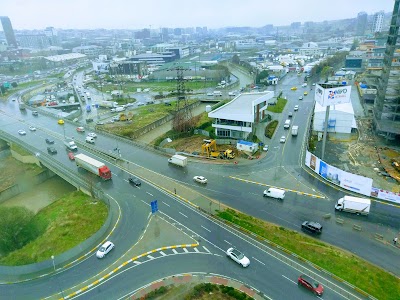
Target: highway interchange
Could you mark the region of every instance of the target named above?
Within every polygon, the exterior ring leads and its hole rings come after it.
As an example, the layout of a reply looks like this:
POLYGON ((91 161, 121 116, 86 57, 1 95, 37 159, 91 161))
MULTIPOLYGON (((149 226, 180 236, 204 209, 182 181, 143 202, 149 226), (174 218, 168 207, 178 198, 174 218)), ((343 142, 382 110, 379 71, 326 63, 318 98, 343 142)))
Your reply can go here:
MULTIPOLYGON (((135 244, 147 222, 150 200, 159 199, 160 215, 168 216, 200 238, 199 252, 189 249, 181 255, 155 255, 156 259, 143 260, 142 264, 129 264, 122 270, 94 288, 82 294, 79 298, 92 299, 98 297, 116 299, 127 295, 132 291, 153 281, 169 275, 192 272, 201 272, 219 274, 238 279, 259 290, 272 299, 313 299, 313 295, 297 287, 297 277, 300 271, 280 258, 280 254, 272 255, 257 242, 232 229, 228 228, 208 219, 206 215, 144 180, 141 188, 132 188, 127 182, 128 174, 112 162, 107 162, 114 174, 111 182, 99 182, 95 185, 118 202, 121 209, 121 220, 110 238, 116 246, 105 261, 98 260, 93 255, 71 268, 54 276, 1 287, 0 299, 33 299, 42 298, 59 293, 59 289, 66 290, 98 274, 115 261, 123 262, 120 258, 135 244), (251 261, 251 265, 245 270, 226 258, 223 251, 232 246, 242 250, 251 261)), ((299 231, 301 222, 305 220, 317 220, 325 227, 320 239, 348 250, 398 275, 400 264, 398 250, 376 242, 370 237, 374 232, 364 233, 355 232, 351 228, 324 221, 321 216, 328 213, 334 214, 334 201, 344 193, 327 186, 301 168, 301 156, 305 146, 304 135, 314 105, 311 93, 301 101, 297 98, 304 92, 300 87, 302 78, 288 76, 279 87, 290 100, 283 114, 283 120, 296 104, 300 105, 299 111, 294 114, 292 123, 301 125, 298 137, 293 139, 280 125, 269 145, 270 149, 265 159, 241 165, 215 165, 193 162, 184 170, 168 165, 166 156, 105 136, 100 133, 93 148, 108 153, 116 147, 120 148, 123 159, 174 179, 217 201, 259 218, 299 231), (268 185, 275 186, 319 196, 315 197, 289 191, 283 202, 262 198, 262 192, 268 185), (196 175, 208 177, 207 187, 194 184, 192 178, 196 175), (287 136, 286 144, 279 144, 279 138, 283 135, 287 136), (298 91, 290 91, 290 86, 299 86, 298 91)), ((34 149, 46 152, 45 138, 50 136, 56 139, 58 154, 52 157, 73 172, 78 172, 74 163, 68 159, 66 150, 62 143, 64 134, 84 143, 85 135, 77 133, 74 125, 67 123, 63 126, 57 125, 57 119, 43 115, 33 117, 30 110, 21 113, 16 102, 1 103, 0 127, 6 132, 25 141, 34 149), (27 131, 27 136, 19 136, 17 132, 20 128, 27 131), (28 125, 33 125, 39 130, 29 133, 28 125)), ((367 228, 373 228, 377 224, 399 229, 399 209, 374 201, 369 218, 344 215, 339 216, 367 228)), ((322 299, 336 299, 343 298, 337 292, 344 286, 326 289, 322 299)), ((95 157, 96 153, 81 147, 79 151, 95 157)), ((79 171, 80 175, 85 176, 84 171, 79 171)))

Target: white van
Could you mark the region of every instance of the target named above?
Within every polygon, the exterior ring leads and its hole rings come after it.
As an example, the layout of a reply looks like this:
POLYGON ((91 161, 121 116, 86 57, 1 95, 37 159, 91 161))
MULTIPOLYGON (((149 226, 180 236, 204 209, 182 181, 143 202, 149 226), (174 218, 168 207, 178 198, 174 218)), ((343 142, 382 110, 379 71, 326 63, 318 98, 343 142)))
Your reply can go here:
POLYGON ((285 191, 280 189, 274 188, 269 188, 263 192, 263 196, 266 197, 270 197, 278 199, 282 199, 283 200, 285 196, 285 191))
POLYGON ((291 121, 288 119, 287 119, 284 124, 284 128, 287 129, 291 126, 290 125, 291 121))

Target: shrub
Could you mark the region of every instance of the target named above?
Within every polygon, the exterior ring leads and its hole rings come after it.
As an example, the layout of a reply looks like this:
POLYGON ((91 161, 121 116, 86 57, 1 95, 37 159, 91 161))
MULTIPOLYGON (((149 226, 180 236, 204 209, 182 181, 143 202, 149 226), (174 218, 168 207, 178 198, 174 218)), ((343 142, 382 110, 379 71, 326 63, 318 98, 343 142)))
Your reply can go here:
POLYGON ((265 131, 265 136, 268 138, 272 138, 273 135, 278 125, 278 121, 276 120, 273 121, 266 126, 265 131))

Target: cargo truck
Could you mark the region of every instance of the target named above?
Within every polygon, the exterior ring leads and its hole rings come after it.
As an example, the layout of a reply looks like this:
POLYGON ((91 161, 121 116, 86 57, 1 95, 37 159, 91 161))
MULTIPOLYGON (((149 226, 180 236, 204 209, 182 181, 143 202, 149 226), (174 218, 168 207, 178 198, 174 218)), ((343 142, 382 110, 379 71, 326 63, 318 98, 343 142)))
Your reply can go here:
POLYGON ((366 198, 361 198, 349 196, 345 196, 337 200, 335 207, 336 210, 359 214, 366 215, 370 214, 369 213, 371 204, 371 200, 366 198))
POLYGON ((172 164, 174 164, 178 166, 185 167, 187 164, 187 157, 180 155, 173 155, 172 157, 168 159, 168 162, 172 164))
POLYGON ((292 135, 293 136, 297 136, 298 132, 298 126, 297 125, 293 125, 292 128, 292 133, 291 131, 292 135))
POLYGON ((77 146, 73 140, 72 139, 68 139, 64 141, 64 145, 70 150, 74 151, 78 150, 77 146))
POLYGON ((99 103, 100 108, 101 107, 110 108, 114 108, 118 106, 118 103, 113 101, 103 101, 99 103))
POLYGON ((108 180, 111 179, 112 175, 110 170, 105 164, 94 159, 83 154, 77 154, 75 157, 75 161, 77 166, 87 170, 88 171, 104 179, 104 180, 108 180))

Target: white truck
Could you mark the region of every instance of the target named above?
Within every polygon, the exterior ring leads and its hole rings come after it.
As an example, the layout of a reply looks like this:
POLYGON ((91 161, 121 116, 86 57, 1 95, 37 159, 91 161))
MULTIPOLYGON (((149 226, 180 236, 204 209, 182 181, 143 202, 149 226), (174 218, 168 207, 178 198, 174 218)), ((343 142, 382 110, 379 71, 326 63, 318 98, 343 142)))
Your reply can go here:
POLYGON ((108 180, 112 177, 110 169, 103 163, 83 154, 79 154, 75 155, 75 161, 77 166, 82 168, 104 179, 104 180, 108 180))
POLYGON ((180 155, 173 155, 172 157, 168 159, 168 162, 174 164, 178 166, 185 167, 187 164, 187 157, 180 155))
POLYGON ((103 101, 99 103, 100 108, 101 107, 110 108, 114 108, 118 106, 118 103, 113 101, 103 101))
POLYGON ((297 136, 298 134, 298 126, 297 125, 293 125, 292 127, 292 131, 291 132, 292 136, 297 136))
POLYGON ((74 141, 75 140, 69 139, 68 139, 64 141, 64 145, 70 150, 74 151, 78 150, 78 148, 74 141))
POLYGON ((366 215, 368 215, 370 211, 371 201, 370 199, 365 198, 361 198, 349 196, 345 196, 337 200, 335 207, 336 210, 359 214, 366 215))
POLYGON ((220 96, 221 97, 222 96, 222 92, 220 91, 214 91, 213 94, 215 96, 220 96))

